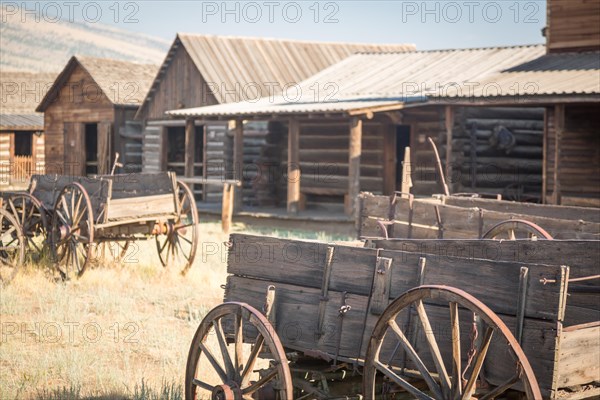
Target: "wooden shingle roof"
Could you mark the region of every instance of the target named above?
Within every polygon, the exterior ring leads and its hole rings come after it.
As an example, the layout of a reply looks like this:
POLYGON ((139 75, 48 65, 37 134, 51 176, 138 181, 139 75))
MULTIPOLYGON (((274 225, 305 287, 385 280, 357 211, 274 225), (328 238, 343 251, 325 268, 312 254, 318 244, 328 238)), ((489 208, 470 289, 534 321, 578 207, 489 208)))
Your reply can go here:
POLYGON ((77 65, 87 71, 99 88, 109 99, 114 105, 139 105, 142 101, 149 88, 158 69, 158 65, 142 64, 110 59, 77 56, 73 56, 59 75, 38 106, 37 111, 43 112, 56 97, 77 65))
POLYGON ((3 70, 0 73, 0 129, 23 130, 43 130, 43 114, 36 112, 36 108, 40 101, 52 85, 56 77, 57 73, 37 73, 3 70))

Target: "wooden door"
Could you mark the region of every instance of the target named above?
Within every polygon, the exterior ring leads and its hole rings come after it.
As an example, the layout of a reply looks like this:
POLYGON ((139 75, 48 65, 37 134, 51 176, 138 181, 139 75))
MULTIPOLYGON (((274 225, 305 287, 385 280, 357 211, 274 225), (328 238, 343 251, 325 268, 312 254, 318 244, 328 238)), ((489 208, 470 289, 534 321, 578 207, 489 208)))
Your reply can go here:
POLYGON ((85 151, 85 145, 84 126, 82 123, 72 122, 64 122, 64 170, 62 174, 80 176, 85 175, 86 162, 85 151))
POLYGON ((112 123, 109 121, 103 121, 98 124, 98 145, 97 150, 98 170, 98 174, 102 175, 106 174, 110 174, 112 166, 112 158, 111 154, 112 150, 112 123))

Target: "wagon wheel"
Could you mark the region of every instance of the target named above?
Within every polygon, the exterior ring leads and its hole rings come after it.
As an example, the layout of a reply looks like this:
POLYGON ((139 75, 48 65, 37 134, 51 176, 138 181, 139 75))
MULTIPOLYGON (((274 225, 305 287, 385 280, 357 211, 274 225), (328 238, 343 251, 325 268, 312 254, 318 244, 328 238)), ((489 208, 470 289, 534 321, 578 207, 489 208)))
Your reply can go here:
POLYGON ((64 279, 68 279, 74 274, 79 277, 83 274, 87 265, 92 258, 94 234, 93 213, 89 196, 86 190, 78 183, 73 183, 64 187, 56 201, 52 218, 51 231, 51 241, 54 260, 58 270, 64 279))
POLYGON ((292 380, 285 351, 274 329, 265 316, 248 304, 231 302, 219 305, 210 311, 202 321, 193 339, 188 357, 186 372, 185 391, 186 400, 210 399, 215 400, 244 400, 269 399, 292 400, 293 392, 292 380))
POLYGON ((9 283, 14 277, 19 267, 23 264, 25 255, 25 238, 18 222, 10 213, 3 209, 0 209, 0 281, 3 285, 9 283))
POLYGON ((177 215, 172 223, 168 224, 166 234, 161 234, 155 236, 159 258, 163 266, 176 265, 181 268, 182 275, 185 275, 193 263, 195 256, 198 239, 197 225, 198 223, 198 214, 195 201, 193 194, 187 185, 178 181, 177 200, 178 204, 177 211, 177 215))
POLYGON ((525 239, 535 240, 540 239, 552 240, 553 238, 548 232, 536 224, 526 220, 514 219, 503 221, 490 228, 482 237, 482 239, 506 239, 510 240, 525 239))
POLYGON ((19 193, 8 198, 6 206, 7 210, 12 213, 21 226, 25 238, 26 248, 26 253, 33 258, 38 259, 44 254, 47 244, 47 235, 48 229, 47 214, 45 209, 41 203, 34 197, 27 193, 19 193))
POLYGON ((375 399, 376 374, 381 374, 390 382, 420 399, 491 399, 500 395, 518 383, 522 384, 528 399, 542 399, 541 393, 529 362, 518 343, 502 320, 490 309, 468 293, 452 287, 431 285, 418 287, 406 292, 389 305, 379 319, 374 329, 369 343, 364 370, 363 393, 367 399, 375 399), (481 379, 482 368, 493 337, 493 347, 507 345, 500 350, 510 353, 515 363, 513 376, 494 386, 481 379), (461 349, 461 325, 468 326, 470 321, 459 321, 459 314, 470 314, 474 321, 479 320, 486 328, 479 331, 475 328, 475 321, 471 325, 470 348, 466 355, 466 364, 460 353, 466 354, 461 349), (398 367, 399 362, 392 362, 388 359, 382 359, 382 348, 389 349, 391 344, 402 350, 408 364, 403 364, 406 369, 398 367), (437 311, 438 321, 441 321, 440 315, 449 316, 449 324, 447 328, 440 323, 432 326, 424 305, 429 299, 445 305, 444 307, 432 306, 430 313, 437 311), (417 312, 414 318, 419 320, 420 324, 404 325, 397 320, 401 313, 408 314, 413 306, 417 312), (407 326, 414 330, 419 328, 425 344, 419 347, 414 346, 410 339, 412 335, 407 326), (418 378, 425 382, 419 385, 410 379, 418 378), (475 337, 481 336, 480 344, 475 347, 475 337), (438 343, 447 345, 442 348, 438 343), (432 373, 435 368, 436 374, 432 373))

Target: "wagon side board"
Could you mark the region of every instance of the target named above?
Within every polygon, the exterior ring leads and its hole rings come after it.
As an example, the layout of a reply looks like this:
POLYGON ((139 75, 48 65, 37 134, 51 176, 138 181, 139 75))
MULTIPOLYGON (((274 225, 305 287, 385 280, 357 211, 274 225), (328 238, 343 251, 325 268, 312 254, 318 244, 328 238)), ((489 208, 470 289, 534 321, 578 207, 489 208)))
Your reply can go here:
MULTIPOLYGON (((537 241, 451 240, 388 239, 390 240, 373 240, 370 245, 374 248, 408 252, 425 256, 429 259, 449 259, 455 257, 469 260, 469 264, 476 262, 476 259, 482 259, 498 261, 516 262, 526 265, 530 264, 565 265, 570 266, 569 279, 596 276, 600 270, 600 260, 597 256, 600 252, 600 241, 555 240, 551 241, 541 240, 537 241)), ((571 283, 568 289, 569 293, 566 306, 564 325, 569 326, 600 320, 600 304, 597 293, 598 279, 571 283)))
POLYGON ((391 224, 388 229, 390 237, 403 238, 436 239, 475 239, 480 237, 496 224, 509 219, 524 219, 535 223, 550 233, 554 238, 563 239, 600 239, 600 223, 593 221, 566 219, 504 211, 486 209, 478 207, 463 207, 454 205, 444 204, 438 199, 432 198, 411 200, 406 198, 396 197, 393 203, 391 198, 387 196, 378 196, 367 193, 360 193, 360 210, 357 223, 358 229, 358 237, 362 238, 373 237, 382 237, 383 233, 377 221, 386 221, 391 224))

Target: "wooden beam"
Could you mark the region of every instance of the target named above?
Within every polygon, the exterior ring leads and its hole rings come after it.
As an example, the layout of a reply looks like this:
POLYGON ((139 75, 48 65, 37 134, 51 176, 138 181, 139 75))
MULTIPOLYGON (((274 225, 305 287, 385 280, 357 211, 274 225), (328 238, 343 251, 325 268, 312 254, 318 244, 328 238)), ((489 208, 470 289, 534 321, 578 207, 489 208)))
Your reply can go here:
POLYGON ((228 234, 230 230, 232 222, 233 207, 234 195, 235 186, 226 182, 223 186, 222 214, 222 229, 223 233, 228 234))
POLYGON ((295 214, 300 210, 300 180, 301 174, 299 162, 299 149, 300 145, 299 134, 300 129, 298 120, 294 118, 289 120, 288 133, 288 151, 287 174, 287 209, 288 213, 295 214))
POLYGON ((445 106, 445 117, 446 139, 445 167, 445 172, 447 177, 450 178, 452 175, 451 167, 452 159, 452 131, 454 123, 454 111, 452 106, 445 106))
MULTIPOLYGON (((195 127, 194 118, 189 118, 191 119, 186 119, 185 132, 185 141, 184 174, 185 177, 194 177, 195 135, 195 127)), ((194 191, 194 185, 190 183, 190 188, 193 193, 194 191)))
MULTIPOLYGON (((235 121, 235 125, 233 150, 234 174, 233 179, 243 181, 242 177, 243 173, 243 120, 239 119, 235 121)), ((243 198, 242 194, 243 190, 243 185, 235 188, 234 199, 234 212, 240 212, 243 202, 243 198)))
POLYGON ((384 140, 383 141, 383 192, 386 195, 392 195, 396 189, 397 176, 396 175, 396 164, 402 160, 397 160, 396 145, 397 136, 396 133, 396 125, 389 123, 382 123, 380 126, 384 140))
POLYGON ((565 106, 561 104, 555 106, 554 119, 555 132, 554 145, 554 177, 554 185, 552 199, 553 204, 559 205, 561 195, 559 167, 560 168, 561 149, 561 144, 564 127, 564 112, 565 106))
POLYGON ((357 117, 350 118, 350 133, 349 156, 349 168, 348 193, 349 201, 347 202, 346 213, 349 215, 355 215, 358 209, 358 196, 360 192, 360 162, 362 150, 362 120, 357 117))
POLYGON ((542 180, 542 192, 541 194, 542 204, 546 204, 548 199, 547 200, 548 180, 548 138, 549 130, 548 126, 549 122, 549 115, 551 112, 551 107, 545 107, 544 116, 543 146, 543 151, 542 180))
POLYGON ((161 171, 165 171, 167 166, 168 143, 167 140, 167 127, 161 125, 159 133, 159 168, 161 171))

